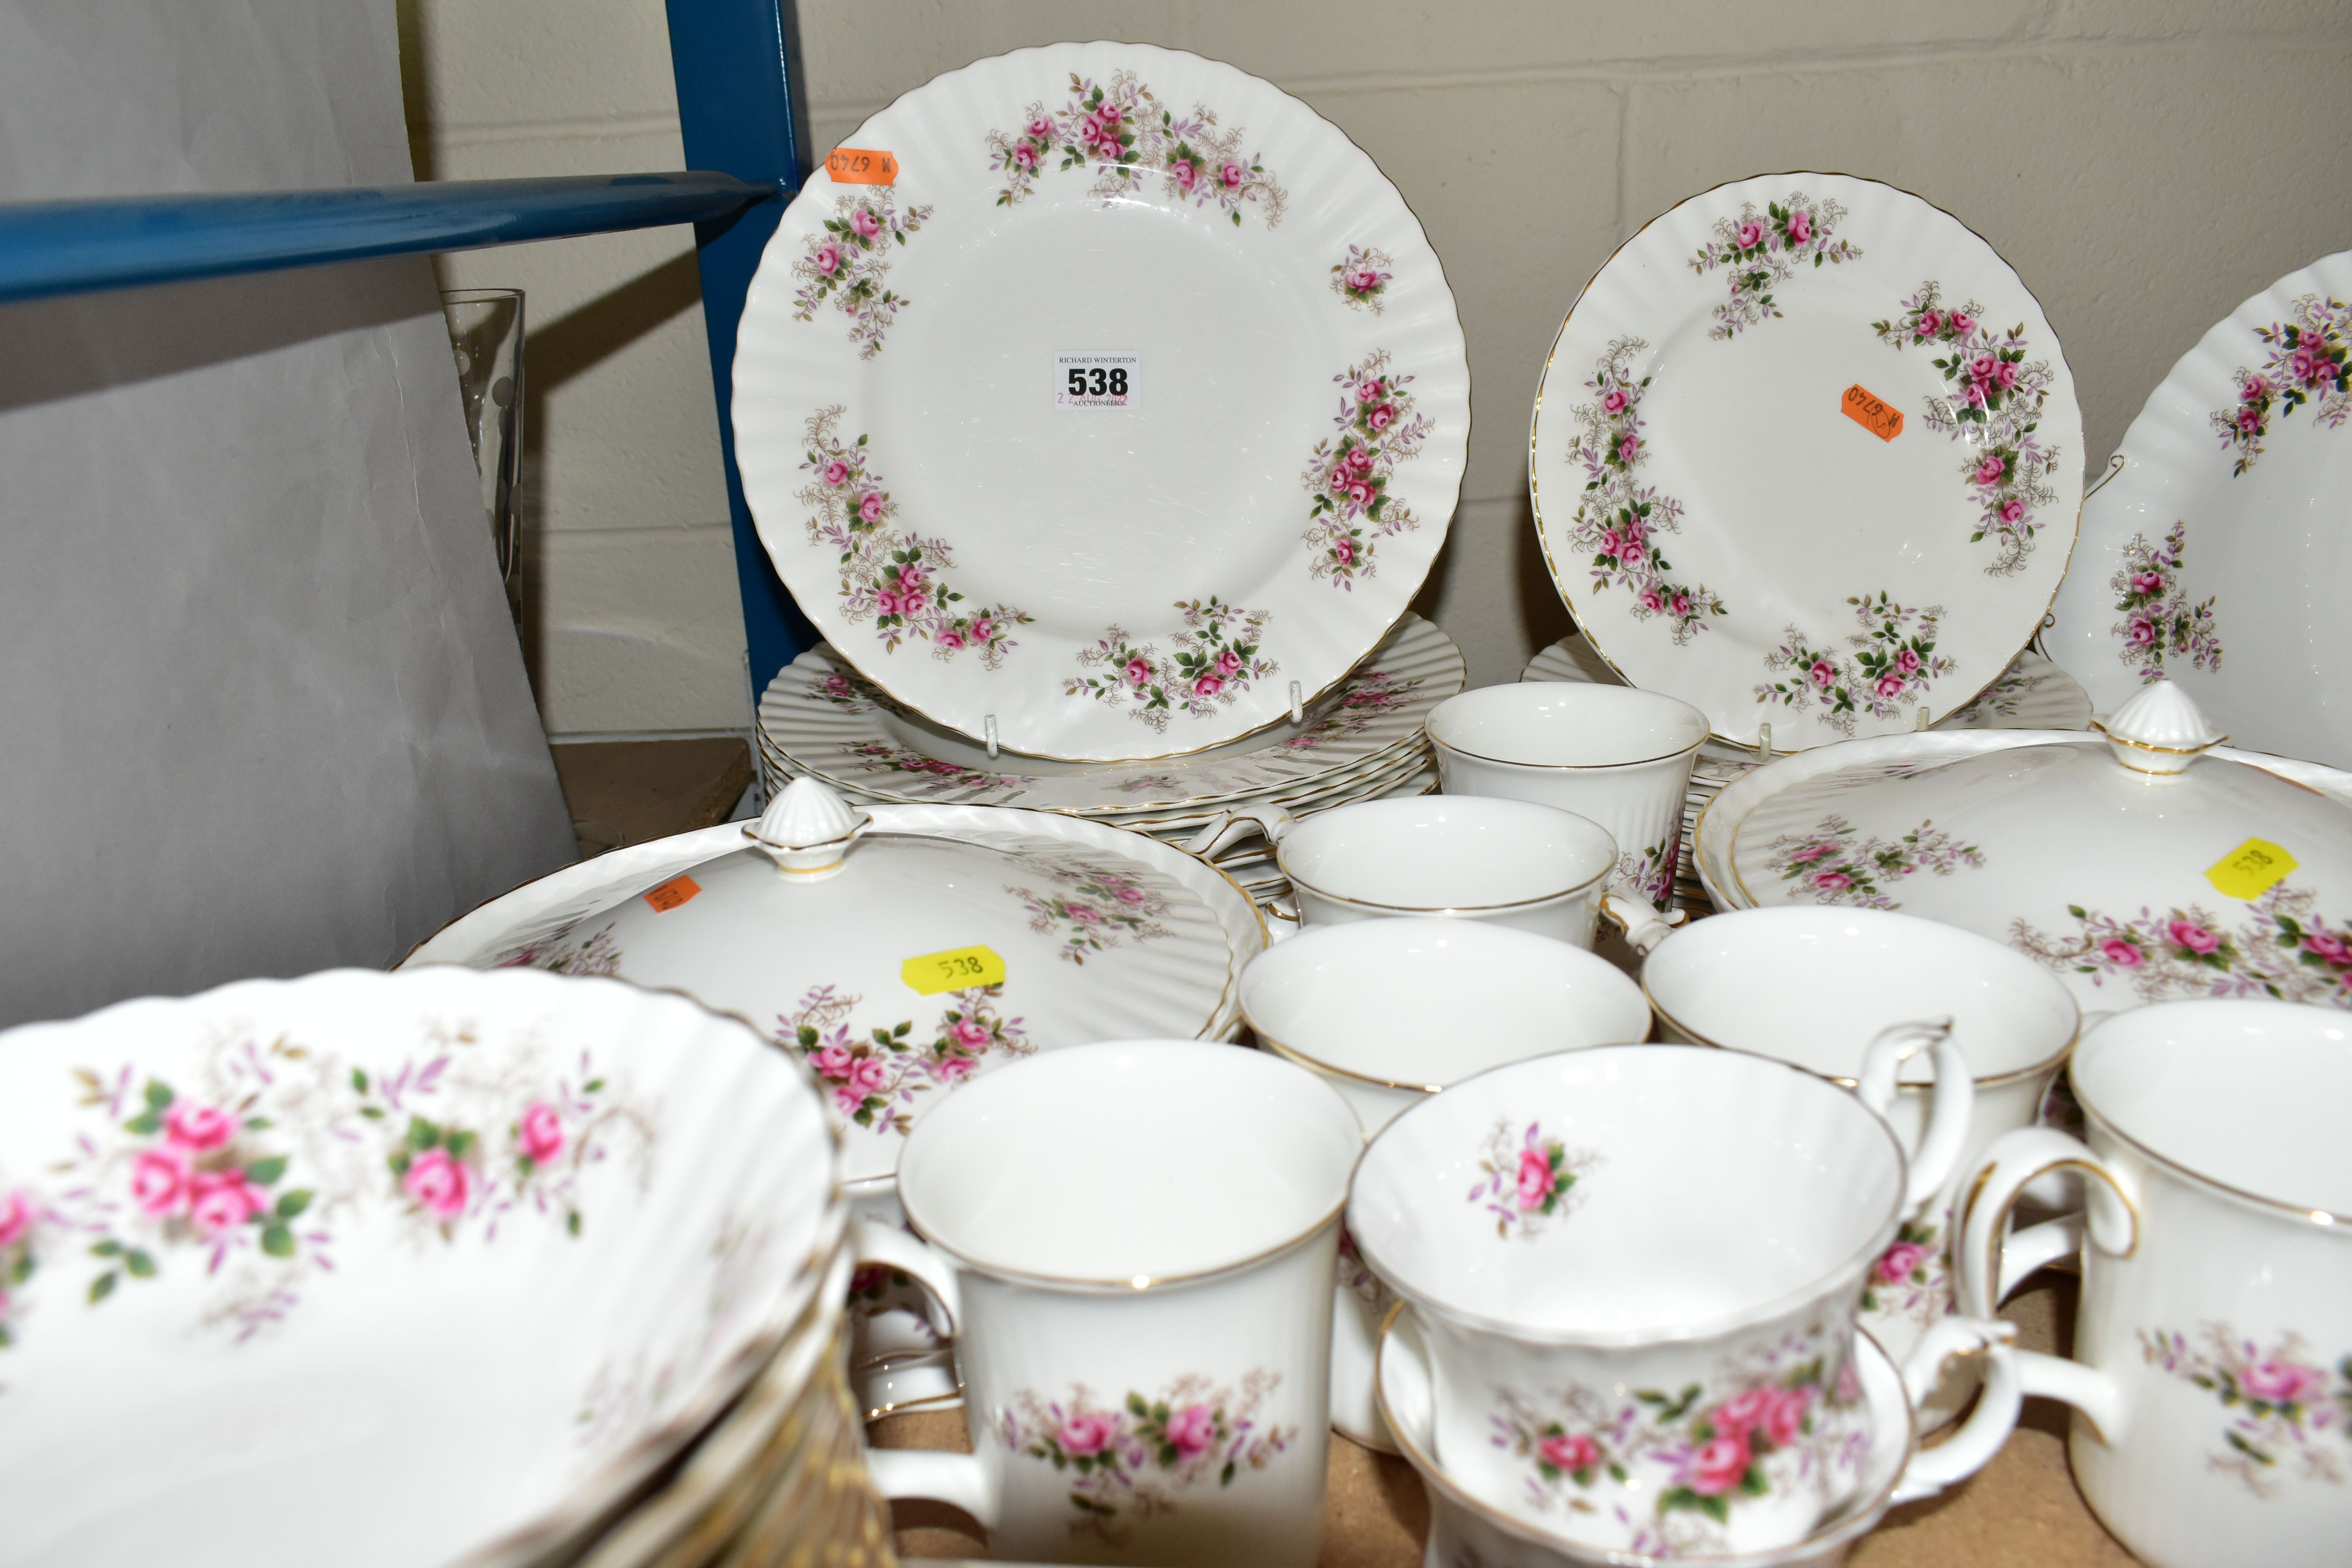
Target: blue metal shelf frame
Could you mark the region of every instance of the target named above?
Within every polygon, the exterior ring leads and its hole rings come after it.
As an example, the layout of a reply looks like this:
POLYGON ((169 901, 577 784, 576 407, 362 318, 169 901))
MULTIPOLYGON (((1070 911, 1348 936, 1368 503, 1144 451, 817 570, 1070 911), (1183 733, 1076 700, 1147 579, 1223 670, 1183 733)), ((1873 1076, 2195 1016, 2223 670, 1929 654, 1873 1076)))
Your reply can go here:
POLYGON ((816 637, 778 580, 753 528, 736 468, 731 416, 731 374, 739 316, 763 247, 809 168, 805 102, 798 74, 799 43, 793 0, 667 0, 687 162, 696 172, 476 182, 430 182, 395 187, 0 205, 0 303, 398 255, 480 247, 684 223, 694 223, 753 694, 816 637))

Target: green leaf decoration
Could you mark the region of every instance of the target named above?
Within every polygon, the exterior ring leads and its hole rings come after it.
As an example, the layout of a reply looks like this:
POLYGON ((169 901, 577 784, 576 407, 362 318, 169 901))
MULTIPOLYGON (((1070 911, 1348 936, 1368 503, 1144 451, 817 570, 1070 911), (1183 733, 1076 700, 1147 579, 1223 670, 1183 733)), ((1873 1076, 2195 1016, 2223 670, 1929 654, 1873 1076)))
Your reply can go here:
POLYGON ((268 1256, 283 1258, 293 1257, 295 1250, 295 1243, 290 1230, 282 1223, 271 1223, 264 1228, 261 1244, 262 1249, 268 1256))
POLYGON ((88 1302, 93 1305, 106 1299, 114 1289, 118 1278, 114 1272, 110 1271, 100 1275, 92 1280, 88 1291, 88 1302))
POLYGON ((312 1191, 306 1189, 294 1189, 281 1194, 276 1204, 274 1212, 278 1219, 290 1219, 299 1215, 309 1206, 313 1195, 312 1191))
POLYGON ((156 1272, 156 1266, 151 1255, 142 1249, 131 1249, 124 1255, 124 1264, 127 1270, 132 1276, 142 1279, 152 1278, 156 1272))
POLYGON ((288 1165, 288 1159, 284 1156, 271 1156, 253 1163, 246 1168, 247 1179, 257 1185, 270 1186, 282 1177, 288 1165))

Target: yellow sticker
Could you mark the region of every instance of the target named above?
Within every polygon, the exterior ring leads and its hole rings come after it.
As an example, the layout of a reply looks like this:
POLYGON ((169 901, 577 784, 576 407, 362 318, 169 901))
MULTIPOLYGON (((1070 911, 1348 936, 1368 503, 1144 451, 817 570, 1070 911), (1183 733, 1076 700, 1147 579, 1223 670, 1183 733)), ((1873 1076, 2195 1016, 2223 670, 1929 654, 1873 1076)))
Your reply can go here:
POLYGON ((2298 864, 2284 847, 2258 838, 2248 838, 2204 873, 2210 884, 2226 896, 2249 900, 2257 899, 2296 868, 2298 864))
POLYGON ((904 982, 920 994, 929 995, 950 990, 1001 984, 1005 980, 1005 964, 1001 956, 984 944, 911 957, 902 963, 901 973, 904 982))

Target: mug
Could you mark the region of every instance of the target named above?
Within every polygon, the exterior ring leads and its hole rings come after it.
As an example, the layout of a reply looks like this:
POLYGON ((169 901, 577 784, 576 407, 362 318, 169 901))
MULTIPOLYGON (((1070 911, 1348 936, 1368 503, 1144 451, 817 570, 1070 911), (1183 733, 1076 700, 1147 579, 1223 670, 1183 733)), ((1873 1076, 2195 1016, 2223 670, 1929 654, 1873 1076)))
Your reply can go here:
MULTIPOLYGON (((1262 1047, 1319 1074, 1350 1103, 1369 1139, 1402 1111, 1453 1082, 1505 1063, 1583 1046, 1643 1040, 1650 1029, 1650 1010, 1638 987, 1614 965, 1587 952, 1520 931, 1486 922, 1402 918, 1311 928, 1254 958, 1242 975, 1239 1006, 1262 1047)), ((1373 1342, 1381 1315, 1393 1300, 1342 1236, 1334 1304, 1331 1422, 1339 1432, 1370 1447, 1391 1448, 1372 1399, 1373 1342)))
POLYGON ((1426 722, 1445 795, 1498 796, 1551 805, 1589 818, 1612 835, 1620 849, 1619 876, 1662 910, 1671 899, 1680 851, 1683 814, 1694 760, 1708 735, 1707 720, 1698 710, 1672 697, 1631 688, 1541 682, 1489 687, 1461 693, 1433 709, 1426 722))
MULTIPOLYGON (((1857 1495, 1873 1433, 1851 1363, 1863 1279, 1914 1204, 1942 1187, 1944 1172, 1911 1172, 1891 1128, 1857 1098, 1810 1073, 1758 1056, 1676 1045, 1598 1046, 1503 1067, 1453 1086, 1399 1116, 1370 1145, 1352 1181, 1347 1221, 1358 1250, 1421 1319, 1433 1371, 1433 1457, 1470 1494, 1551 1534, 1608 1551, 1656 1536, 1679 1553, 1767 1551, 1800 1542, 1857 1495)), ((2015 1406, 1987 1400, 1953 1441, 1990 1453, 2013 1424, 2015 1406)), ((1922 1343, 1940 1360, 1948 1338, 1922 1343)))
MULTIPOLYGON (((1378 1398, 1382 1417, 1395 1433, 1400 1452, 1421 1476, 1431 1506, 1426 1562, 1435 1564, 1476 1564, 1480 1568, 1616 1568, 1628 1559, 1548 1533, 1489 1505, 1457 1484, 1433 1458, 1433 1376, 1422 1327, 1409 1310, 1393 1310, 1381 1331, 1378 1350, 1378 1398)), ((1705 1558, 1718 1568, 1838 1568, 1853 1543, 1874 1530, 1892 1506, 1930 1496, 1980 1468, 1995 1450, 1990 1447, 1961 1454, 1952 1444, 1924 1451, 1915 1450, 1916 1431, 1905 1376, 1884 1349, 1865 1334, 1856 1337, 1853 1360, 1860 1399, 1869 1413, 1867 1448, 1857 1464, 1861 1479, 1853 1499, 1798 1542, 1783 1548, 1705 1558)), ((1646 1560, 1672 1552, 1675 1543, 1661 1531, 1637 1533, 1633 1550, 1646 1560)))
MULTIPOLYGON (((1900 1360, 1931 1324, 1953 1309, 1948 1258, 1950 1215, 1964 1175, 2000 1134, 2033 1124, 2077 1033, 2077 1007, 2066 985, 2041 965, 1990 938, 1912 916, 1872 910, 1793 907, 1732 911, 1697 922, 1650 947, 1640 977, 1664 1038, 1738 1049, 1782 1060, 1851 1088, 1865 1078, 1865 1058, 1874 1037, 1899 1020, 1944 1017, 1974 1079, 1953 1176, 1874 1262, 1864 1284, 1863 1325, 1900 1360)), ((1917 1151, 1930 1118, 1930 1064, 1915 1057, 1904 1066, 1896 1091, 1872 1106, 1888 1118, 1907 1150, 1917 1151)), ((2044 1263, 2079 1245, 2079 1222, 2054 1221, 2012 1246, 2021 1266, 2030 1251, 2044 1263)), ((1973 1390, 1958 1376, 1917 1412, 1922 1426, 1931 1431, 1953 1418, 1973 1390)))
POLYGON ((1349 1173, 1362 1144, 1352 1112, 1315 1076, 1262 1052, 1200 1041, 1106 1042, 1043 1053, 975 1079, 914 1126, 898 1163, 899 1198, 919 1237, 877 1226, 860 1233, 859 1258, 893 1264, 926 1286, 961 1364, 971 1454, 877 1450, 868 1460, 881 1495, 951 1502, 986 1527, 996 1555, 1024 1560, 1313 1563, 1318 1552, 1326 1477, 1333 1258, 1349 1173))
POLYGON ((2075 1051, 2071 1077, 2086 1121, 2087 1145, 2047 1128, 2021 1129, 1994 1142, 1972 1183, 1955 1257, 1963 1311, 1988 1310, 2024 1271, 1999 1247, 2010 1207, 2024 1184, 2046 1171, 2083 1173, 2088 1233, 2072 1360, 2009 1350, 2023 1388, 2072 1405, 2069 1459, 2085 1502, 2128 1550, 2158 1568, 2293 1568, 2345 1563, 2352 1531, 2352 1167, 2328 1127, 2336 1110, 2352 1100, 2352 1023, 2336 1009, 2265 1000, 2195 999, 2123 1013, 2088 1031, 2075 1051))

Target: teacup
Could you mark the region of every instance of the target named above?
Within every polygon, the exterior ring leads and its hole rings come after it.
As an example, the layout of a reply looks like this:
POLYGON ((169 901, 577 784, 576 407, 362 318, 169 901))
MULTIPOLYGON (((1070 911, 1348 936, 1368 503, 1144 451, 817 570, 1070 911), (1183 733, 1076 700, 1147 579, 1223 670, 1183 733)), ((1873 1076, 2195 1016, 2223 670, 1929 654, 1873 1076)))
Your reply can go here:
MULTIPOLYGON (((1650 1029, 1650 1010, 1638 987, 1614 965, 1588 952, 1520 931, 1480 922, 1402 918, 1310 929, 1255 958, 1241 977, 1240 1007, 1262 1046, 1319 1074, 1348 1100, 1370 1138, 1402 1111, 1453 1082, 1502 1064, 1582 1046, 1642 1040, 1650 1029)), ((1388 1447, 1372 1398, 1372 1345, 1380 1317, 1393 1300, 1342 1237, 1334 1308, 1331 1419, 1338 1430, 1368 1447, 1388 1447)))
POLYGON ((1962 1311, 1987 1311, 2021 1270, 1998 1248, 2011 1204, 2038 1173, 2064 1169, 2083 1173, 2088 1232, 2072 1360, 2011 1351, 2023 1388, 2074 1406, 2068 1454, 2086 1503, 2132 1552, 2158 1568, 2321 1565, 2345 1562, 2352 1498, 2352 1164, 2327 1127, 2352 1095, 2352 1021, 2335 1009, 2263 1000, 2203 999, 2155 1005, 2119 1015, 2084 1034, 2070 1072, 2086 1122, 2088 1146, 2047 1128, 2023 1128, 1995 1142, 1973 1182, 1955 1251, 1962 1311))
POLYGON ((973 1080, 914 1127, 898 1163, 899 1197, 920 1239, 877 1226, 860 1235, 860 1256, 900 1267, 931 1291, 961 1363, 971 1455, 889 1449, 870 1455, 874 1482, 883 1496, 930 1498, 958 1505, 985 1527, 997 1555, 1023 1560, 1313 1563, 1318 1551, 1326 1474, 1333 1259, 1347 1178, 1362 1143, 1351 1111, 1315 1076, 1264 1053, 1194 1040, 1092 1044, 1041 1054, 973 1080))
POLYGON ((1302 922, 1308 926, 1405 916, 1472 919, 1512 927, 1591 948, 1605 889, 1618 868, 1618 846, 1608 831, 1571 813, 1528 802, 1470 796, 1429 795, 1356 803, 1298 820, 1276 843, 1275 862, 1292 885, 1302 922))
MULTIPOLYGON (((1915 1426, 1904 1376, 1887 1352, 1865 1334, 1856 1338, 1853 1359, 1862 1404, 1869 1413, 1867 1447, 1853 1463, 1860 1476, 1853 1499, 1799 1542, 1778 1550, 1727 1555, 1706 1551, 1710 1520, 1687 1512, 1670 1529, 1645 1529, 1633 1549, 1645 1560, 1698 1550, 1721 1568, 1837 1568, 1853 1543, 1874 1528, 1891 1506, 1932 1495, 1981 1467, 1994 1450, 1956 1455, 1949 1445, 1915 1452, 1915 1426)), ((1380 1411, 1396 1435, 1397 1447, 1421 1477, 1431 1505, 1427 1562, 1444 1564, 1476 1563, 1482 1568, 1616 1568, 1629 1559, 1549 1533, 1486 1503, 1454 1481, 1433 1458, 1433 1375, 1423 1335, 1412 1311, 1401 1309, 1390 1314, 1377 1348, 1380 1411)))
POLYGON ((1612 835, 1620 849, 1619 875, 1662 909, 1670 900, 1679 858, 1682 817, 1693 762, 1710 731, 1705 714, 1675 698, 1631 688, 1540 682, 1489 687, 1461 693, 1433 709, 1426 722, 1445 795, 1499 796, 1550 805, 1587 817, 1612 835))
MULTIPOLYGON (((1434 1372, 1433 1457, 1464 1489, 1509 1514, 1589 1547, 1630 1552, 1643 1535, 1706 1521, 1713 1551, 1761 1552, 1799 1542, 1855 1497, 1873 1432, 1851 1362, 1864 1275, 1895 1236, 1906 1199, 1906 1157, 1890 1127, 1857 1098, 1816 1076, 1762 1057, 1676 1045, 1593 1047, 1496 1068, 1452 1087, 1400 1115, 1370 1144, 1351 1184, 1348 1225, 1360 1256, 1421 1316, 1434 1372)), ((2015 1407, 1987 1400, 1955 1440, 1976 1450, 2004 1436, 2015 1407)))
MULTIPOLYGON (((2077 1008, 2066 986, 2039 963, 1988 938, 1933 921, 1881 910, 1801 907, 1740 910, 1702 921, 1664 940, 1649 952, 1640 977, 1665 1038, 1739 1049, 1780 1059, 1850 1087, 1862 1081, 1874 1037, 1899 1021, 1943 1016, 1973 1077, 1973 1092, 1951 1177, 1873 1265, 1864 1294, 1864 1325, 1899 1359, 1953 1303, 1948 1262, 1950 1215, 1964 1175, 2000 1134, 2032 1124, 2077 1033, 2077 1008)), ((1899 1089, 1872 1106, 1889 1119, 1917 1164, 1931 1100, 1929 1063, 1915 1056, 1902 1068, 1899 1089)), ((2074 1248, 2080 1229, 2071 1222, 2054 1222, 2012 1251, 2019 1261, 2038 1246, 2042 1261, 2074 1248)), ((1930 1430, 1950 1420, 1970 1392, 1965 1379, 1954 1379, 1917 1413, 1930 1430)))

